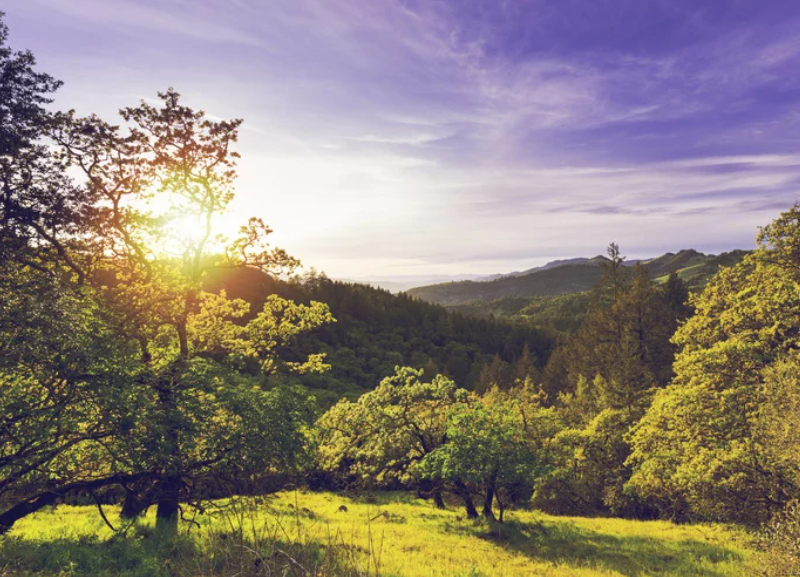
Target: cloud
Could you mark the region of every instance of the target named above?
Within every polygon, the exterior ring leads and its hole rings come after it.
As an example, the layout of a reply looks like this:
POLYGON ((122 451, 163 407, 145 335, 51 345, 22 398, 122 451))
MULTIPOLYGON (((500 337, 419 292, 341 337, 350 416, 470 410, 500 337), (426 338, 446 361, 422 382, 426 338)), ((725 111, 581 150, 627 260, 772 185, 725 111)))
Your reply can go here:
POLYGON ((244 32, 236 26, 223 24, 219 16, 221 6, 207 6, 206 9, 197 10, 198 5, 202 6, 203 2, 189 3, 179 0, 166 0, 162 2, 149 3, 144 1, 116 0, 112 2, 101 0, 24 0, 43 8, 60 13, 65 16, 106 26, 111 26, 118 30, 125 30, 132 26, 158 32, 176 34, 210 42, 251 45, 264 48, 264 44, 256 37, 244 32))
POLYGON ((243 153, 237 218, 258 211, 274 225, 278 239, 307 262, 336 275, 392 274, 486 272, 520 269, 548 258, 596 254, 612 238, 638 251, 632 258, 690 246, 712 250, 751 245, 755 228, 795 201, 800 175, 796 138, 800 123, 800 78, 794 73, 800 63, 800 8, 786 3, 723 3, 614 1, 614 11, 601 2, 401 0, 69 0, 11 0, 7 12, 22 23, 20 41, 57 68, 51 72, 67 81, 65 105, 104 113, 136 101, 139 96, 174 83, 190 102, 220 117, 245 117, 239 150, 243 153))

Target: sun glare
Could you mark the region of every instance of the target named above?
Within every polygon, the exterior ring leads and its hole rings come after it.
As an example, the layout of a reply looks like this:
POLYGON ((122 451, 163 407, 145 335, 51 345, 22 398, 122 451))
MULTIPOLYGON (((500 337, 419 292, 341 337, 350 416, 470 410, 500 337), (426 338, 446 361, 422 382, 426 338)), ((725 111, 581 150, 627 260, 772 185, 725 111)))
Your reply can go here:
POLYGON ((209 231, 205 214, 194 211, 180 204, 180 200, 174 197, 162 196, 156 194, 146 200, 145 209, 158 227, 152 233, 151 247, 157 252, 173 256, 181 255, 187 250, 197 249, 199 242, 204 244, 203 251, 220 249, 218 238, 220 234, 229 236, 237 229, 227 226, 227 214, 214 215, 209 231))
POLYGON ((171 219, 166 227, 166 232, 169 238, 183 244, 193 245, 203 240, 207 233, 204 220, 199 215, 185 215, 171 219))

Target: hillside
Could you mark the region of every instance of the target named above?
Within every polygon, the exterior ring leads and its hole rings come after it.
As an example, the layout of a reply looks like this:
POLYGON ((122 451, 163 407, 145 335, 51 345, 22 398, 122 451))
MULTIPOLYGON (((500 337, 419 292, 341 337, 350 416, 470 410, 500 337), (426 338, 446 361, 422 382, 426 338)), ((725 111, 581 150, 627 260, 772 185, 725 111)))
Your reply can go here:
POLYGON ((717 255, 706 255, 690 249, 681 251, 677 254, 669 253, 648 261, 644 264, 655 281, 663 281, 674 269, 687 284, 691 291, 700 290, 718 271, 722 267, 733 266, 742 260, 750 252, 743 250, 735 250, 717 255))
POLYGON ((207 281, 207 289, 215 292, 224 289, 230 297, 243 299, 251 303, 251 312, 260 309, 268 294, 276 294, 304 304, 312 300, 327 303, 337 321, 300 338, 286 355, 299 357, 315 352, 324 352, 332 369, 323 375, 305 375, 298 378, 299 382, 311 390, 323 406, 330 405, 343 396, 357 396, 374 387, 398 365, 425 368, 429 372, 441 372, 453 378, 460 387, 473 388, 483 367, 496 355, 510 364, 520 357, 526 344, 541 364, 548 360, 554 337, 530 324, 465 316, 433 304, 365 285, 341 282, 318 277, 288 282, 275 279, 252 269, 239 269, 218 274, 207 281))
POLYGON ((592 300, 590 292, 573 293, 554 296, 528 297, 512 297, 499 299, 492 301, 473 301, 469 303, 447 307, 450 310, 468 316, 490 318, 509 321, 522 321, 528 324, 542 328, 551 333, 571 333, 579 328, 587 315, 592 300))
POLYGON ((461 281, 415 288, 408 291, 409 295, 430 302, 446 306, 452 306, 475 301, 491 301, 502 298, 542 296, 551 296, 585 291, 592 287, 600 277, 601 269, 599 265, 601 256, 578 264, 566 264, 517 276, 509 276, 486 282, 476 281, 461 281))
MULTIPOLYGON (((449 307, 453 307, 475 303, 489 303, 504 299, 530 299, 573 294, 586 291, 595 285, 602 272, 601 264, 608 260, 602 255, 589 259, 572 259, 564 261, 555 261, 544 266, 521 273, 515 273, 488 281, 471 281, 453 282, 419 287, 409 290, 408 294, 419 299, 449 307)), ((748 252, 737 250, 717 255, 708 255, 689 249, 674 253, 668 253, 641 263, 656 282, 663 281, 670 272, 676 271, 692 290, 700 289, 723 266, 730 266, 740 261, 748 252)))

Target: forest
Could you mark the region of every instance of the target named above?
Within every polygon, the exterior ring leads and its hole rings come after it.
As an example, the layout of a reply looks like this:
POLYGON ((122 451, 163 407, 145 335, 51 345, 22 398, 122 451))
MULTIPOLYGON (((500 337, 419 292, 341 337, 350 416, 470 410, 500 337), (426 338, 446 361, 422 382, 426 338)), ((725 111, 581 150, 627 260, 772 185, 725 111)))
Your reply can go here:
POLYGON ((800 356, 800 205, 790 206, 758 232, 755 249, 690 288, 675 270, 656 282, 643 263, 627 267, 620 246, 611 242, 589 291, 562 298, 555 322, 446 309, 411 296, 329 279, 270 243, 271 228, 257 215, 227 239, 217 224, 234 199, 241 119, 221 120, 192 107, 172 87, 108 120, 57 109, 59 81, 38 69, 33 54, 7 47, 8 28, 0 30, 0 575, 687 575, 800 575, 800 356))

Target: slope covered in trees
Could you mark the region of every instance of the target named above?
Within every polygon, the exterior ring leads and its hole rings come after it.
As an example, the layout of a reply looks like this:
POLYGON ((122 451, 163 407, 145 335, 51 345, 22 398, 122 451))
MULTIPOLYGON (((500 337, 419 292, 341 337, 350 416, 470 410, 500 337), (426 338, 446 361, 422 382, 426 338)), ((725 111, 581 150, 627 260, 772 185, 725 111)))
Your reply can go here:
POLYGON ((509 321, 521 321, 555 334, 573 332, 579 328, 585 319, 592 302, 590 291, 553 296, 533 297, 513 297, 500 299, 492 301, 475 301, 461 305, 447 306, 448 310, 469 316, 487 318, 492 318, 509 321))
POLYGON ((300 336, 287 354, 306 354, 311 351, 323 351, 331 368, 323 375, 303 375, 290 378, 310 388, 322 405, 330 405, 343 396, 355 397, 376 387, 382 379, 394 373, 395 366, 411 366, 424 369, 428 378, 440 373, 451 378, 461 387, 472 390, 482 386, 482 374, 493 363, 510 371, 517 371, 522 378, 538 374, 546 361, 555 342, 553 334, 524 323, 480 319, 449 312, 442 307, 417 300, 404 294, 394 295, 385 290, 362 285, 329 280, 323 275, 310 275, 288 281, 276 279, 253 270, 220 271, 207 280, 207 288, 215 293, 224 289, 229 296, 244 299, 257 310, 271 293, 300 303, 323 302, 328 306, 336 322, 317 329, 312 335, 300 336))

